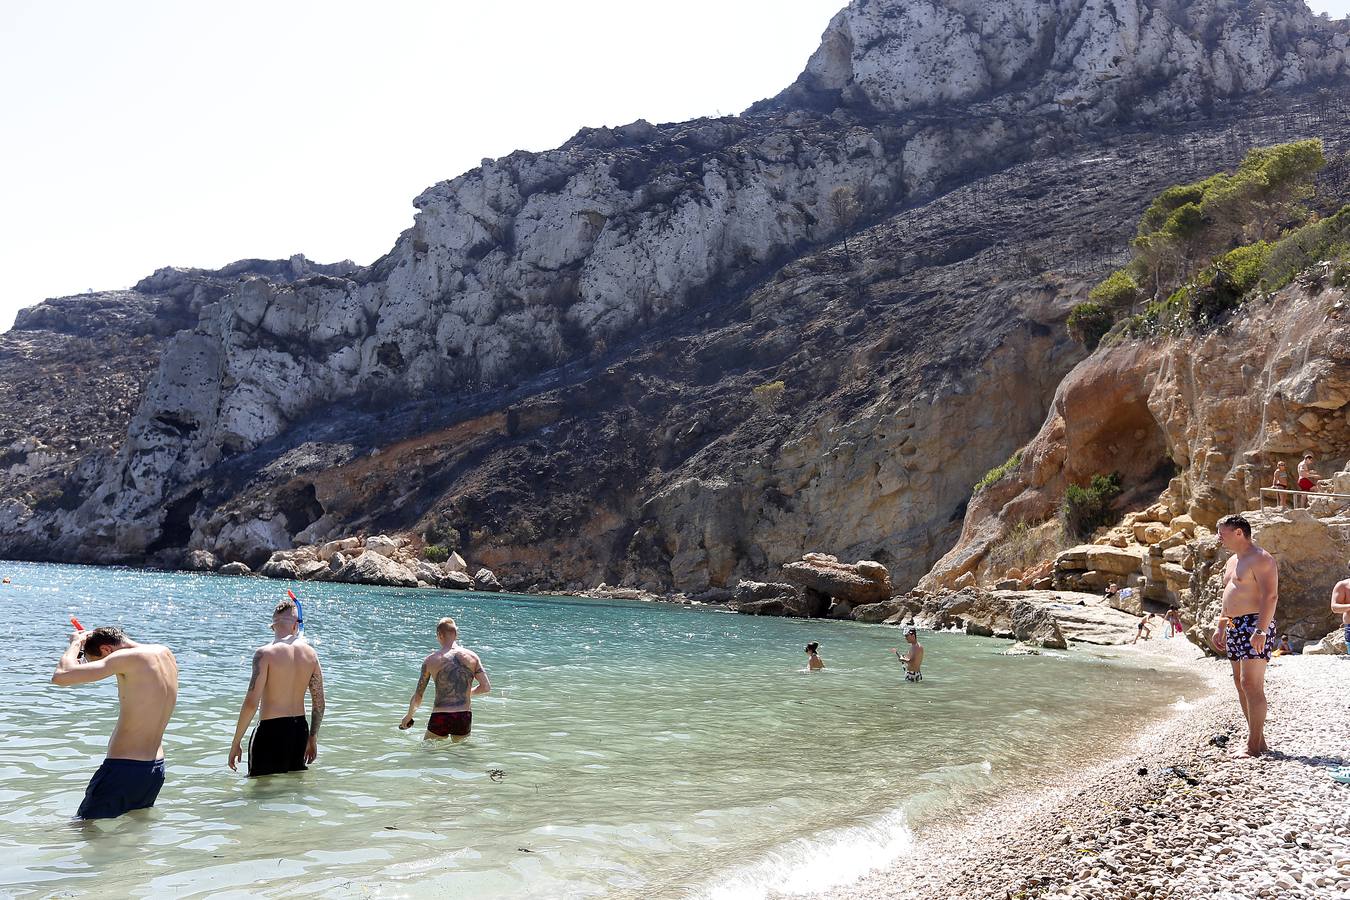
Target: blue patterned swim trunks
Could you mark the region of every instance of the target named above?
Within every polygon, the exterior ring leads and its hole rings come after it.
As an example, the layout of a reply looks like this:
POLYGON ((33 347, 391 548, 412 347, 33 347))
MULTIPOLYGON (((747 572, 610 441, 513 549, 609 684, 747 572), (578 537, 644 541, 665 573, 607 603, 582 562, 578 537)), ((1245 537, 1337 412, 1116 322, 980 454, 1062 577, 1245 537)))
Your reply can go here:
POLYGON ((1254 652, 1251 641, 1257 630, 1258 614, 1248 614, 1233 618, 1226 632, 1226 644, 1227 656, 1230 661, 1251 660, 1258 659, 1269 660, 1275 644, 1276 623, 1272 620, 1266 634, 1263 650, 1260 654, 1254 652))

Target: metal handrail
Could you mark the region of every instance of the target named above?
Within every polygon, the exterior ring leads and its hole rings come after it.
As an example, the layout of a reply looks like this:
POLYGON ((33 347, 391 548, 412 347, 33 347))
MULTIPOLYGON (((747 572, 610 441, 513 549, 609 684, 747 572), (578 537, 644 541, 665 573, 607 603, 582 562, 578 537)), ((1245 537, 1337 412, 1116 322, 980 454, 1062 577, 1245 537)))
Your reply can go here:
POLYGON ((1297 497, 1329 497, 1350 502, 1350 494, 1345 494, 1321 491, 1309 491, 1263 487, 1260 491, 1260 509, 1265 510, 1266 494, 1281 495, 1287 495, 1297 497))

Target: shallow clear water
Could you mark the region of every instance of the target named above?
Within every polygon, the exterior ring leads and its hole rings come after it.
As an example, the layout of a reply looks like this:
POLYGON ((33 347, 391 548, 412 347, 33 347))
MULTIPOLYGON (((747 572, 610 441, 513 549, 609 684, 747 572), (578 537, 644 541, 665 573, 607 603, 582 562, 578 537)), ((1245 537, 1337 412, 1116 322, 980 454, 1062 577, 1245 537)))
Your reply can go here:
POLYGON ((1127 728, 1199 688, 1188 677, 1075 654, 1011 658, 998 655, 1008 642, 927 634, 926 682, 908 686, 888 649, 901 639, 890 627, 753 618, 685 607, 303 584, 308 635, 320 651, 329 692, 318 762, 309 772, 250 781, 224 767, 253 648, 267 640, 270 610, 287 585, 275 581, 5 563, 0 611, 0 893, 100 896, 253 896, 262 895, 544 897, 736 897, 801 892, 846 882, 904 853, 914 831, 1016 784, 1048 779, 1079 759, 1103 753, 1127 728), (84 827, 68 824, 117 715, 114 683, 59 689, 48 682, 73 613, 88 627, 117 622, 137 640, 168 643, 180 664, 180 701, 165 739, 168 779, 155 809, 84 827), (495 690, 474 702, 474 735, 465 745, 425 747, 414 731, 396 729, 440 616, 456 616, 464 643, 481 654, 495 690), (803 672, 805 641, 821 640, 825 673, 803 672))

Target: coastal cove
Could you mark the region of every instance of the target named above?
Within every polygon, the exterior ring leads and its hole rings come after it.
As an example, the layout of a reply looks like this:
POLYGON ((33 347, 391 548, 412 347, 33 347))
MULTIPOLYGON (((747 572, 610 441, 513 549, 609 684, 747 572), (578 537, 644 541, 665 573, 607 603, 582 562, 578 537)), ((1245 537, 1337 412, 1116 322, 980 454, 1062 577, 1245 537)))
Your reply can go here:
POLYGON ((900 631, 884 626, 735 616, 702 607, 317 584, 304 586, 307 633, 322 655, 329 704, 316 765, 307 773, 248 782, 223 765, 252 650, 266 639, 267 614, 285 585, 256 579, 10 563, 0 605, 6 696, 0 706, 0 891, 20 896, 70 892, 85 896, 252 894, 547 896, 742 897, 834 891, 886 864, 900 862, 926 830, 1016 790, 1030 790, 1116 753, 1124 737, 1209 691, 1203 680, 1159 657, 1120 649, 1003 657, 1011 642, 926 632, 926 682, 907 686, 888 648, 899 644, 900 631), (181 670, 179 703, 165 739, 169 779, 155 809, 80 828, 67 825, 117 714, 113 684, 66 691, 47 683, 72 613, 88 625, 121 622, 136 639, 165 642, 176 652, 181 670), (396 727, 437 617, 452 614, 493 677, 493 693, 475 703, 474 735, 466 745, 430 749, 396 727), (828 670, 806 675, 802 644, 818 639, 828 670))

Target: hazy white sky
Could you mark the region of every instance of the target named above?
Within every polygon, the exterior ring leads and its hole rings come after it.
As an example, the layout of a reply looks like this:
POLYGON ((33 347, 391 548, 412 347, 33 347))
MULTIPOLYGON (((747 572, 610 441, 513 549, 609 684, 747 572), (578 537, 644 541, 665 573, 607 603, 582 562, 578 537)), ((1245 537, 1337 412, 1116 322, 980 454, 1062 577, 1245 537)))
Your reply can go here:
MULTIPOLYGON (((217 266, 242 257, 285 257, 300 251, 319 261, 374 261, 412 221, 411 199, 425 187, 516 149, 544 150, 562 143, 584 125, 619 125, 641 117, 659 123, 739 110, 787 86, 801 70, 830 18, 847 0, 679 0, 235 0, 229 4, 166 0, 0 0, 0 253, 5 276, 0 293, 0 328, 8 328, 17 309, 47 297, 128 286, 161 265, 217 266)), ((1312 8, 1350 15, 1350 0, 1313 0, 1312 8)))

